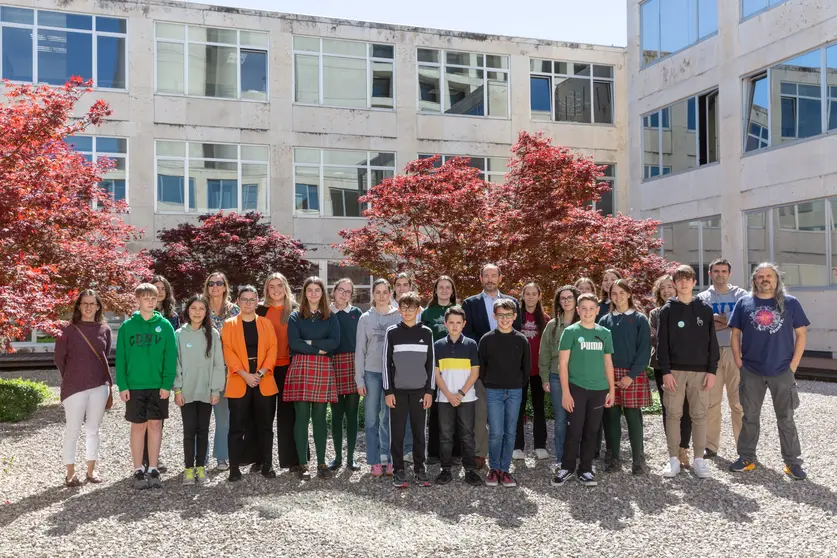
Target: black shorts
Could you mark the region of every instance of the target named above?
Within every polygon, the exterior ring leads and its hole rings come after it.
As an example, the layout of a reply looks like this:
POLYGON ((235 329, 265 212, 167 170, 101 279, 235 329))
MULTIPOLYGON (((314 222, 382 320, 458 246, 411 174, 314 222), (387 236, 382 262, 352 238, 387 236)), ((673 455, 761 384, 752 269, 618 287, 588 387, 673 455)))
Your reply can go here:
POLYGON ((169 415, 168 409, 169 405, 169 399, 160 399, 160 389, 146 389, 144 390, 129 390, 130 398, 126 403, 125 419, 130 422, 138 424, 146 423, 149 420, 160 420, 167 419, 169 415))

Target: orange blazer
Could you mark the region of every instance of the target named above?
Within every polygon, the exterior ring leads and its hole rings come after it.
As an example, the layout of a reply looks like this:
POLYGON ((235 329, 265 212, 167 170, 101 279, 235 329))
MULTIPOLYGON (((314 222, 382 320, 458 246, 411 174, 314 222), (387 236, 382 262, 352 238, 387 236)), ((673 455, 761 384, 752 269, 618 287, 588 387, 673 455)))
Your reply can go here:
MULTIPOLYGON (((243 322, 240 315, 226 320, 221 333, 225 363, 227 367, 228 375, 225 396, 229 398, 240 398, 245 395, 247 386, 245 381, 237 372, 242 371, 249 372, 247 351, 244 337, 243 322)), ((259 385, 260 393, 265 396, 270 396, 278 393, 278 388, 273 375, 273 371, 277 355, 278 345, 274 327, 268 319, 256 315, 256 323, 258 334, 258 369, 268 370, 259 385)))

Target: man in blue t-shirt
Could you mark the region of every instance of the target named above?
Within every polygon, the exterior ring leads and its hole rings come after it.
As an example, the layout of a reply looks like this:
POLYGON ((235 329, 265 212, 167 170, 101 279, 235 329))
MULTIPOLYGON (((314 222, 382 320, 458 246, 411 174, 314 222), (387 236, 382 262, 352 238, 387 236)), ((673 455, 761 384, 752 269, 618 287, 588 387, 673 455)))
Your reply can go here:
POLYGON ((752 294, 738 300, 729 319, 731 334, 731 348, 737 365, 740 369, 740 399, 743 410, 743 421, 738 443, 738 460, 729 467, 734 473, 755 470, 756 450, 760 426, 759 418, 766 390, 770 390, 776 414, 785 475, 797 480, 804 480, 807 475, 802 465, 800 442, 794 420, 794 411, 799 405, 798 391, 794 376, 804 351, 806 342, 806 328, 810 323, 799 301, 786 293, 778 268, 772 263, 760 263, 752 273, 752 294))

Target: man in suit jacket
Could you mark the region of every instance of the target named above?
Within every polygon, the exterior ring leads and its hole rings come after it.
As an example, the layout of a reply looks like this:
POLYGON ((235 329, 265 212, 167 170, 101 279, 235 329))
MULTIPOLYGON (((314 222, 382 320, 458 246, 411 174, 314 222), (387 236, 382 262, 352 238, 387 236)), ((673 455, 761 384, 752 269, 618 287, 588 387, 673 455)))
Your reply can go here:
MULTIPOLYGON (((513 300, 517 309, 513 328, 520 331, 522 326, 522 317, 516 300, 512 297, 500 293, 499 288, 502 278, 499 267, 494 264, 485 264, 481 271, 480 279, 484 289, 482 293, 467 298, 463 301, 462 306, 466 314, 466 322, 463 334, 478 343, 482 336, 497 327, 493 311, 493 304, 496 299, 509 299, 513 300)), ((477 380, 475 386, 477 398, 475 412, 475 436, 477 469, 481 468, 485 463, 488 451, 487 411, 485 388, 481 380, 477 380)))

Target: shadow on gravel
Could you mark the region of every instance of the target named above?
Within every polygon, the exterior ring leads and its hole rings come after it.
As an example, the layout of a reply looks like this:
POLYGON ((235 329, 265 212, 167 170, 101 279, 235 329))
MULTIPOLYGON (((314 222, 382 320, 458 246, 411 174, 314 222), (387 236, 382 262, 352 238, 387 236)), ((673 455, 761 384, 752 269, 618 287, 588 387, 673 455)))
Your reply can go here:
POLYGON ((59 423, 63 425, 65 421, 65 416, 63 406, 57 403, 39 407, 31 418, 17 423, 10 423, 0 422, 0 438, 7 439, 15 439, 32 436, 38 431, 44 428, 50 427, 59 423))
POLYGON ((812 394, 834 396, 837 391, 834 383, 830 382, 804 381, 798 381, 797 384, 800 393, 808 393, 812 394))

